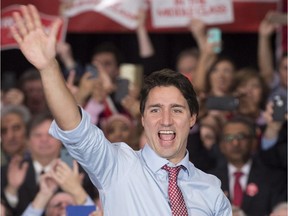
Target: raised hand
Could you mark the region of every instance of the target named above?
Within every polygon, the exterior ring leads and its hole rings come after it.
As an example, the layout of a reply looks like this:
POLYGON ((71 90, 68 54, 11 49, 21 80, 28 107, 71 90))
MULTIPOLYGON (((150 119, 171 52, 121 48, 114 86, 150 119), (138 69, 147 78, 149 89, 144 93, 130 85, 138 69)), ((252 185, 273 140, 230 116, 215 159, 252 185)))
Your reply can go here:
POLYGON ((51 172, 50 170, 51 176, 54 180, 55 180, 62 190, 72 195, 76 201, 77 204, 83 204, 85 201, 88 195, 87 194, 82 186, 82 181, 83 177, 79 172, 79 168, 77 163, 74 159, 73 164, 73 169, 70 168, 67 164, 60 160, 57 160, 53 166, 51 172))
POLYGON ((276 29, 279 25, 271 22, 270 19, 271 16, 277 12, 273 12, 271 11, 267 13, 265 17, 261 22, 259 26, 259 32, 261 36, 269 36, 267 37, 271 36, 276 29))
POLYGON ((197 43, 198 46, 201 51, 204 49, 207 38, 205 30, 206 26, 204 22, 198 19, 192 19, 188 25, 188 28, 189 30, 192 34, 197 43))
POLYGON ((50 64, 54 61, 56 54, 56 36, 61 23, 60 19, 55 20, 51 26, 49 32, 47 33, 41 23, 40 17, 36 7, 32 5, 26 6, 20 6, 21 14, 18 12, 14 12, 13 17, 16 24, 10 28, 13 37, 19 45, 22 52, 29 62, 33 64, 38 70, 42 70, 50 66, 50 64))
POLYGON ((40 176, 40 181, 39 186, 40 184, 40 189, 38 193, 36 195, 32 203, 34 209, 45 209, 46 206, 49 201, 58 188, 58 186, 56 182, 49 176, 49 172, 44 174, 40 176))
POLYGON ((73 57, 73 54, 72 49, 70 44, 66 42, 58 42, 56 47, 56 51, 58 55, 58 56, 67 69, 71 70, 72 69, 76 66, 76 62, 73 57))
POLYGON ((22 163, 22 157, 17 155, 11 159, 11 160, 8 166, 7 175, 8 180, 8 184, 6 188, 5 187, 5 191, 11 194, 16 195, 18 191, 18 190, 23 183, 27 172, 28 166, 29 166, 27 161, 22 163))
POLYGON ((49 173, 50 172, 46 173, 40 176, 40 191, 41 193, 46 195, 48 196, 52 196, 58 188, 58 185, 54 179, 50 177, 49 173))

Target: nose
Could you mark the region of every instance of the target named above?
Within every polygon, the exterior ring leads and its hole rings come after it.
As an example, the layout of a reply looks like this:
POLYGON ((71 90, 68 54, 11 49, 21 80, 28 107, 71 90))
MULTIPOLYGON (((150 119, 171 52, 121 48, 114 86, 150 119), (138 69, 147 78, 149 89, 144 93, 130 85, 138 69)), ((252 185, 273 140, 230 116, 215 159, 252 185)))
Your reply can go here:
POLYGON ((240 141, 235 137, 233 137, 233 141, 232 139, 231 143, 233 146, 238 146, 240 141))
POLYGON ((13 139, 14 135, 14 132, 11 130, 7 130, 5 136, 7 140, 9 140, 13 139))
POLYGON ((165 126, 170 126, 172 123, 172 118, 171 114, 168 110, 164 110, 162 113, 161 120, 162 125, 165 126))

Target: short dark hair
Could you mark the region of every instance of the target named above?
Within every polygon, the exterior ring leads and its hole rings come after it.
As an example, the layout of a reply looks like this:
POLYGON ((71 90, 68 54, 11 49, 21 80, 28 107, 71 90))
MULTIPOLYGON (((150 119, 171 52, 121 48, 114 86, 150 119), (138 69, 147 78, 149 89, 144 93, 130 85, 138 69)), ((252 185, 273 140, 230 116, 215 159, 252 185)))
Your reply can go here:
POLYGON ((28 68, 30 69, 25 70, 21 76, 20 77, 18 83, 20 89, 23 89, 24 84, 28 81, 41 80, 41 77, 39 71, 35 68, 28 68))
POLYGON ((190 56, 196 58, 194 59, 198 59, 199 57, 199 50, 196 48, 188 48, 183 50, 178 54, 177 58, 177 62, 176 60, 177 64, 178 64, 181 58, 182 59, 184 57, 190 56))
POLYGON ((140 112, 142 115, 144 114, 145 106, 149 92, 155 87, 164 86, 164 87, 173 86, 177 88, 182 94, 186 100, 189 106, 189 108, 191 115, 194 114, 198 115, 199 107, 196 94, 190 81, 183 75, 182 74, 172 70, 168 69, 163 69, 159 71, 156 71, 152 73, 144 79, 144 83, 142 89, 140 93, 140 112))
POLYGON ((113 43, 108 42, 104 42, 96 46, 93 51, 91 57, 92 58, 96 55, 103 53, 110 53, 114 55, 116 62, 118 66, 122 63, 122 57, 119 50, 118 49, 113 43))
POLYGON ((49 111, 44 111, 46 112, 42 112, 38 114, 34 117, 33 117, 28 126, 28 136, 32 135, 31 134, 31 131, 44 122, 44 121, 49 120, 53 121, 54 119, 52 115, 49 111))
POLYGON ((256 123, 250 118, 246 116, 240 115, 236 115, 230 119, 226 122, 224 123, 223 127, 224 129, 227 125, 240 123, 241 124, 245 125, 248 130, 249 130, 249 134, 252 138, 256 138, 257 133, 256 132, 256 123))

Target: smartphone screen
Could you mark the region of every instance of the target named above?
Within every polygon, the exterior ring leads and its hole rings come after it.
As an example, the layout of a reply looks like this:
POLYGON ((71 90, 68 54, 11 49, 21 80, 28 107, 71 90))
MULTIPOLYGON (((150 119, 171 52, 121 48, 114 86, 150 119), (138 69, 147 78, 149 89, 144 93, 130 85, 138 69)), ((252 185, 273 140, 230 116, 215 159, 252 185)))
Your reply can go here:
POLYGON ((285 119, 285 114, 287 110, 286 100, 285 98, 280 96, 281 95, 276 95, 275 97, 274 95, 273 102, 273 112, 272 116, 274 121, 284 121, 285 119))
POLYGON ((127 96, 129 92, 129 84, 130 84, 129 80, 125 79, 119 79, 117 85, 117 90, 115 91, 114 98, 115 102, 121 104, 121 102, 123 99, 123 98, 127 96))
POLYGON ((206 108, 209 110, 216 110, 231 111, 236 110, 239 104, 239 99, 231 96, 215 97, 217 96, 209 96, 206 100, 206 108))
POLYGON ((67 206, 66 209, 66 215, 69 216, 85 216, 89 215, 94 211, 96 211, 96 206, 90 205, 92 206, 76 205, 74 206, 67 206))
POLYGON ((96 67, 94 65, 88 64, 87 66, 86 64, 85 72, 90 72, 92 75, 91 79, 92 78, 97 78, 98 76, 98 71, 96 67))
POLYGON ((207 31, 207 39, 208 43, 218 43, 218 45, 213 48, 215 49, 213 49, 215 53, 220 53, 222 49, 221 46, 221 30, 218 28, 209 28, 207 31))
POLYGON ((69 153, 66 148, 62 148, 61 151, 60 155, 60 159, 64 162, 71 168, 73 168, 73 160, 74 160, 73 158, 69 153))

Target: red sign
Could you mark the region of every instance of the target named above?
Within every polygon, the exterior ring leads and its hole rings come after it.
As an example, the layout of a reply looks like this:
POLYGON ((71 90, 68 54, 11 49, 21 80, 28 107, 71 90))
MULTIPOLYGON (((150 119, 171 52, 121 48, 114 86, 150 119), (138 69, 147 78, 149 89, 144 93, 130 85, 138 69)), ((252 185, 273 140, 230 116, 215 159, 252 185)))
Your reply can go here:
MULTIPOLYGON (((14 21, 12 15, 13 12, 20 11, 19 9, 19 5, 13 5, 3 9, 1 12, 1 48, 2 50, 14 48, 18 48, 18 46, 16 42, 12 36, 10 31, 10 27, 14 25, 14 21)), ((51 24, 57 17, 58 16, 45 15, 47 14, 40 13, 40 17, 43 25, 46 31, 49 32, 51 24)), ((65 39, 66 34, 67 30, 67 19, 62 19, 62 24, 60 28, 60 30, 57 36, 59 42, 60 41, 64 41, 65 39)))
MULTIPOLYGON (((286 0, 233 0, 234 16, 234 22, 228 24, 216 25, 224 32, 257 32, 260 21, 264 18, 266 13, 271 10, 277 10, 280 2, 286 2, 286 0)), ((126 32, 131 32, 131 30, 102 14, 92 11, 94 12, 88 11, 90 12, 85 12, 70 18, 69 20, 68 29, 67 29, 69 33, 79 33, 86 32, 84 33, 107 32, 105 33, 113 32, 117 33, 126 32)), ((66 0, 51 0, 47 1, 39 0, 1 0, 1 8, 4 8, 13 4, 34 4, 42 13, 59 16, 61 8, 66 0)), ((187 32, 187 28, 182 27, 164 28, 159 29, 152 26, 152 21, 151 19, 150 10, 147 11, 147 28, 149 32, 187 32)), ((152 0, 142 0, 148 2, 150 5, 152 0)))

